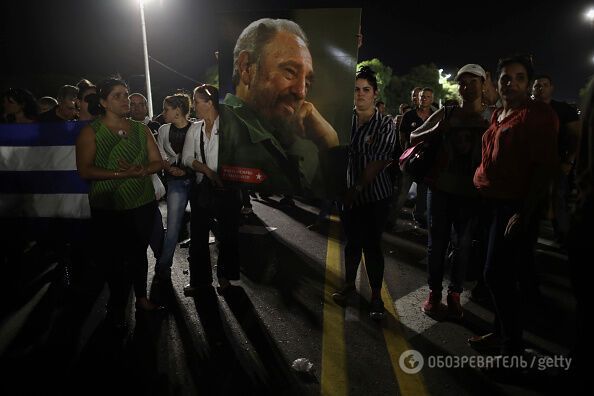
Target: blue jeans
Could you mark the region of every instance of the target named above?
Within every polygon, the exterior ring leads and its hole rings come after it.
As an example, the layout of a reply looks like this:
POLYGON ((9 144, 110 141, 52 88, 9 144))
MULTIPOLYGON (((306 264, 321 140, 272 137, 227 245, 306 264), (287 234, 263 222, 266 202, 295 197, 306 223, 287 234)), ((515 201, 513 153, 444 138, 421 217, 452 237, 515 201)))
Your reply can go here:
POLYGON ((178 239, 180 229, 189 197, 189 191, 193 180, 186 179, 184 180, 168 180, 167 185, 167 228, 165 235, 161 256, 157 261, 155 272, 160 275, 166 275, 170 274, 174 254, 178 239))
POLYGON ((445 255, 451 238, 453 226, 457 239, 455 244, 457 250, 456 259, 452 262, 449 291, 460 293, 463 291, 463 283, 465 278, 466 270, 472 254, 472 239, 477 225, 479 212, 479 198, 462 196, 441 191, 429 189, 427 193, 428 213, 428 283, 431 290, 441 293, 445 264, 445 255))

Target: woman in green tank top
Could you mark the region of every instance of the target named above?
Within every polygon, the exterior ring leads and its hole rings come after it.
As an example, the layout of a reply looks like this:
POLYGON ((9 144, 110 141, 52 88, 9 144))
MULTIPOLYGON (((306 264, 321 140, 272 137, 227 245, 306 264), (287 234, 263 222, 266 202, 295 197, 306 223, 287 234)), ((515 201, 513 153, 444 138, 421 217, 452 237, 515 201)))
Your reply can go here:
POLYGON ((125 308, 131 283, 133 283, 136 296, 136 307, 145 310, 153 310, 159 307, 147 299, 147 280, 148 260, 146 255, 157 204, 150 175, 161 170, 162 161, 153 136, 144 124, 126 118, 130 108, 127 85, 122 81, 111 77, 97 86, 97 94, 89 98, 89 112, 101 115, 82 129, 76 144, 77 167, 81 177, 91 182, 89 197, 93 228, 93 243, 97 249, 95 257, 103 269, 110 288, 110 297, 108 305, 108 316, 116 324, 123 324, 125 308))

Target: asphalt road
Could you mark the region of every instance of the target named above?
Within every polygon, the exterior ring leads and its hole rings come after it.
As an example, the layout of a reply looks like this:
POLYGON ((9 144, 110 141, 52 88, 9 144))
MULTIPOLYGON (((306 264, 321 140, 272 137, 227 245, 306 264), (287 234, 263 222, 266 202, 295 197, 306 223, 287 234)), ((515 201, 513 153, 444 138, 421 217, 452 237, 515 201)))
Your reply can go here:
MULTIPOLYGON (((337 216, 329 216, 318 229, 306 228, 315 222, 318 208, 297 200, 295 207, 280 205, 276 196, 264 201, 253 199, 254 214, 244 218, 240 240, 242 279, 222 296, 215 287, 202 290, 196 297, 184 297, 182 288, 188 281, 187 249, 177 248, 174 260, 171 287, 151 284, 154 259, 149 251, 149 294, 167 304, 167 310, 156 313, 135 312, 132 302, 125 330, 115 331, 104 322, 107 288, 96 278, 97 268, 90 264, 81 269, 73 262, 73 280, 65 287, 64 273, 55 266, 33 279, 3 321, 0 340, 3 378, 0 393, 4 395, 22 394, 269 395, 463 395, 484 394, 525 395, 555 393, 573 385, 560 368, 541 369, 550 357, 557 357, 556 366, 572 347, 575 311, 567 270, 567 257, 549 240, 550 230, 543 221, 537 252, 538 274, 541 283, 542 299, 524 302, 525 337, 534 357, 533 369, 517 377, 492 371, 487 373, 475 366, 486 358, 467 346, 466 338, 491 331, 492 307, 468 300, 468 290, 463 293, 464 318, 458 322, 435 320, 421 313, 420 306, 428 294, 425 265, 426 232, 415 228, 404 213, 400 230, 382 235, 386 263, 384 295, 388 317, 379 324, 368 317, 369 288, 365 271, 359 271, 358 294, 346 307, 337 306, 329 296, 342 282, 342 236, 337 216), (303 358, 313 365, 308 372, 299 372, 292 367, 294 361, 303 358), (425 361, 419 373, 409 374, 405 370, 418 368, 420 355, 425 361)), ((216 243, 211 244, 212 262, 216 263, 217 249, 216 243)), ((469 291, 475 282, 467 281, 466 287, 469 291)))

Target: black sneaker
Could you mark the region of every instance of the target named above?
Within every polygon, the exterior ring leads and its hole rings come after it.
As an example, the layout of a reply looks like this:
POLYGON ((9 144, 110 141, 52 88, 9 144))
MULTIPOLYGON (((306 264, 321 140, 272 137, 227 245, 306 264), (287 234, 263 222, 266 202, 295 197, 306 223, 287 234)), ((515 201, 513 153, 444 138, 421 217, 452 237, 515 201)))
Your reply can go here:
POLYGON ((295 201, 290 197, 286 196, 279 200, 279 202, 280 204, 285 206, 292 207, 296 206, 295 201))
POLYGON ((340 290, 339 290, 332 294, 332 297, 335 303, 339 305, 343 305, 346 304, 347 300, 355 293, 356 289, 354 284, 350 284, 345 286, 340 290))
POLYGON ((190 284, 188 284, 183 288, 184 296, 189 297, 191 297, 196 296, 196 295, 198 291, 198 287, 197 286, 193 286, 190 284))
POLYGON ((502 341, 501 337, 494 333, 490 333, 480 336, 476 336, 470 337, 467 341, 470 347, 480 352, 488 352, 499 351, 502 345, 502 341))
POLYGON ((427 222, 423 220, 415 220, 414 224, 416 229, 422 229, 426 230, 427 228, 427 222))
POLYGON ((491 297, 490 293, 488 289, 485 285, 481 283, 477 283, 477 284, 471 291, 469 298, 472 301, 481 304, 487 304, 491 302, 491 297))
POLYGON ((376 298, 371 300, 370 305, 370 311, 369 315, 372 320, 379 321, 383 320, 385 317, 385 311, 384 304, 381 298, 376 298))
POLYGON ((182 248, 189 248, 191 242, 191 238, 188 238, 179 243, 179 247, 182 248))

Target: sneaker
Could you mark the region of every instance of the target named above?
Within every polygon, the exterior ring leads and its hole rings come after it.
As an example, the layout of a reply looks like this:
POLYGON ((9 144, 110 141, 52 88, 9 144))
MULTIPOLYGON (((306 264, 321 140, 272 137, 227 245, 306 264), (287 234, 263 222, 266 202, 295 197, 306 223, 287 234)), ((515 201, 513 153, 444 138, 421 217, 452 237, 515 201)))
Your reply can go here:
POLYGON ((438 315, 444 313, 445 307, 441 301, 441 291, 438 292, 434 291, 430 291, 430 294, 427 300, 423 303, 421 307, 421 311, 430 316, 434 315, 438 315))
POLYGON ((447 295, 447 305, 448 317, 455 320, 461 320, 463 317, 463 311, 462 307, 460 303, 460 293, 449 291, 447 295))
POLYGON ((292 207, 296 206, 295 202, 291 197, 285 196, 278 202, 282 205, 292 207))
POLYGON ((179 242, 179 247, 182 248, 189 248, 191 242, 191 238, 188 238, 180 243, 179 242))
POLYGON ((195 286, 190 285, 192 284, 188 284, 183 288, 184 296, 189 297, 195 296, 197 294, 198 288, 195 286))
POLYGON ((384 304, 381 298, 376 298, 371 300, 370 305, 370 311, 369 315, 371 320, 379 321, 383 320, 385 317, 385 311, 384 304))
POLYGON ((305 227, 309 230, 312 231, 317 231, 321 230, 322 226, 322 222, 320 221, 316 221, 316 222, 305 227))
POLYGON ((217 288, 217 290, 221 295, 225 293, 230 289, 232 285, 228 279, 223 277, 219 277, 218 280, 219 285, 217 288))
POLYGON ((335 303, 339 305, 343 305, 347 302, 348 298, 354 294, 356 290, 355 285, 353 284, 350 284, 346 285, 340 290, 332 294, 332 297, 335 303))
POLYGON ((427 229, 427 222, 425 219, 421 218, 418 219, 413 216, 415 228, 423 229, 427 229))
POLYGON ((128 328, 126 317, 125 308, 117 309, 118 310, 108 308, 105 318, 105 322, 108 328, 112 329, 119 333, 120 331, 124 336, 127 332, 128 328))
POLYGON ((472 301, 481 304, 486 304, 490 303, 491 299, 490 293, 487 287, 482 283, 478 283, 471 291, 469 298, 472 301))
POLYGON ((148 312, 155 311, 159 311, 164 310, 164 306, 157 304, 156 304, 145 297, 141 297, 136 299, 135 305, 137 312, 140 311, 148 312))
POLYGON ((497 334, 493 333, 489 333, 482 336, 473 336, 467 340, 468 344, 474 349, 481 351, 482 350, 487 350, 500 349, 502 343, 501 339, 497 334))

